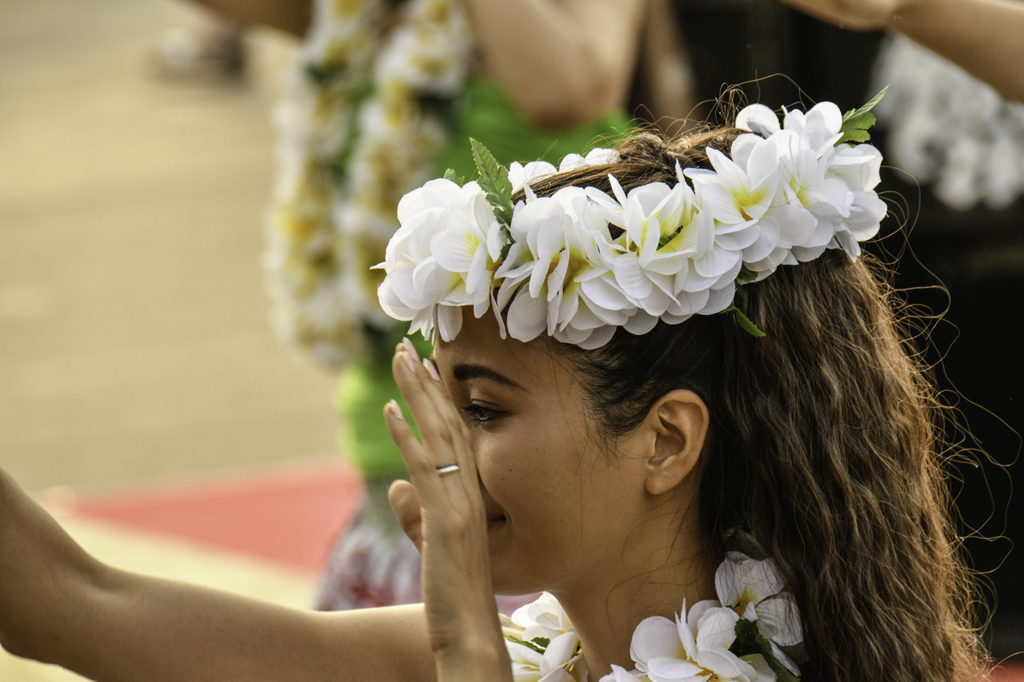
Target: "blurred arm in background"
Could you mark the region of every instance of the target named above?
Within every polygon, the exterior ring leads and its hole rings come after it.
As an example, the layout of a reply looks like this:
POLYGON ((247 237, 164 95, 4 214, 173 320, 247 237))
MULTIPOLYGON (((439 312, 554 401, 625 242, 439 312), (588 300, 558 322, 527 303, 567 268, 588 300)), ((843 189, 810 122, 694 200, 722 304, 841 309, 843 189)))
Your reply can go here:
MULTIPOLYGON (((504 85, 521 111, 534 123, 547 127, 566 127, 585 122, 602 113, 625 105, 633 77, 648 0, 467 0, 487 74, 504 85)), ((224 18, 244 24, 267 25, 301 38, 308 30, 312 16, 312 2, 283 0, 196 0, 224 18)))
POLYGON ((899 32, 956 64, 1010 98, 1024 103, 1024 7, 1024 3, 1013 0, 784 0, 786 4, 828 23, 854 31, 889 30, 899 32))
POLYGON ((274 28, 300 38, 304 36, 312 21, 313 0, 194 0, 194 2, 208 8, 224 19, 247 25, 261 25, 274 28))

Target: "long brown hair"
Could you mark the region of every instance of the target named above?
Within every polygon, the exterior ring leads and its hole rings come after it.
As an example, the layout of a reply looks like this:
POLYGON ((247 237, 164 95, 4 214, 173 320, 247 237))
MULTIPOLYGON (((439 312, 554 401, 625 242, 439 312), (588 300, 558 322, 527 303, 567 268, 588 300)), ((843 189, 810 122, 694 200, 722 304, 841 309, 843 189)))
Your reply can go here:
MULTIPOLYGON (((712 551, 722 552, 727 535, 738 528, 750 533, 777 562, 799 606, 805 633, 804 680, 914 682, 971 680, 978 675, 983 656, 971 619, 971 583, 950 518, 951 507, 934 421, 939 407, 931 381, 900 331, 901 323, 885 269, 866 256, 854 263, 842 250, 831 250, 813 262, 781 267, 765 280, 740 287, 736 303, 768 336, 756 339, 724 315, 696 316, 678 326, 661 323, 641 337, 620 328, 608 344, 593 352, 555 343, 579 369, 595 422, 610 439, 623 436, 640 424, 656 399, 674 388, 691 388, 706 402, 713 421, 701 469, 700 514, 712 551)), ((608 172, 627 189, 653 181, 675 184, 675 165, 709 167, 705 150, 709 145, 726 151, 739 131, 724 128, 669 142, 645 132, 622 144, 620 162, 558 175, 531 186, 538 195, 548 195, 565 185, 593 186, 610 192, 608 172)))

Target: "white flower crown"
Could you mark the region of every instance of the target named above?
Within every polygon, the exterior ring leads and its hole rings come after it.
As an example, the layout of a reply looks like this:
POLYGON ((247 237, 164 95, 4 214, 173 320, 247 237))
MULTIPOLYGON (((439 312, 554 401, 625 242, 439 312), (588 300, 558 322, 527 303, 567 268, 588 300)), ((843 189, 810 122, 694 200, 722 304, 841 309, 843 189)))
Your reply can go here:
POLYGON ((807 112, 788 111, 781 126, 775 113, 763 105, 748 106, 737 116, 736 127, 747 131, 732 142, 731 158, 712 148, 706 150, 714 170, 676 167, 677 184, 653 182, 625 192, 611 172, 612 196, 593 187, 564 186, 549 197, 536 197, 529 185, 536 179, 582 166, 615 163, 617 152, 600 149, 566 158, 558 169, 544 161, 501 168, 484 148, 473 140, 480 180, 463 184, 449 174, 407 194, 397 207, 401 226, 388 245, 383 265, 387 276, 378 291, 382 310, 430 338, 436 325, 443 340, 450 341, 460 332, 463 306, 472 306, 478 319, 493 307, 502 332, 526 343, 545 332, 557 340, 591 350, 605 344, 620 326, 637 335, 650 331, 659 319, 674 325, 696 314, 730 313, 751 333, 763 335, 732 303, 738 286, 767 277, 780 265, 811 261, 829 248, 842 248, 854 260, 860 255, 859 243, 876 235, 887 207, 872 189, 879 183, 880 151, 864 142, 874 118, 869 112, 885 91, 862 108, 843 115, 835 104, 823 101, 807 112), (527 198, 512 206, 511 193, 522 188, 527 198))

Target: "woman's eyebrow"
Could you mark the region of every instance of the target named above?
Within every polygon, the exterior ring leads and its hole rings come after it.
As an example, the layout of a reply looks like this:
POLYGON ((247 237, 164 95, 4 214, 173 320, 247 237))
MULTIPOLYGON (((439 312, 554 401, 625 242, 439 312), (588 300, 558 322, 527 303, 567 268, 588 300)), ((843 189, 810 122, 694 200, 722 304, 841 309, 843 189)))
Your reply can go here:
POLYGON ((522 385, 510 378, 484 365, 469 363, 462 363, 454 366, 452 370, 454 378, 460 382, 476 378, 486 379, 525 391, 522 385))

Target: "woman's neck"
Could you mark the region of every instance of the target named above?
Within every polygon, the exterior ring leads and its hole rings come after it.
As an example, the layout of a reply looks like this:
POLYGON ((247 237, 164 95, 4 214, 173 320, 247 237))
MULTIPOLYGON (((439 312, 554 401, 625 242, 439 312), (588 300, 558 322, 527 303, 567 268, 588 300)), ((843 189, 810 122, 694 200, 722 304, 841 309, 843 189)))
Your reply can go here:
MULTIPOLYGON (((656 616, 672 619, 681 611, 684 598, 689 606, 701 600, 715 598, 714 574, 720 559, 708 550, 686 556, 677 556, 681 551, 670 551, 666 561, 661 563, 661 568, 644 572, 626 571, 626 575, 620 575, 599 584, 592 583, 558 591, 554 595, 568 615, 580 639, 590 682, 595 682, 610 672, 612 663, 632 671, 634 666, 630 654, 632 635, 638 624, 645 618, 656 616)), ((678 543, 673 548, 686 547, 688 543, 678 543)))

